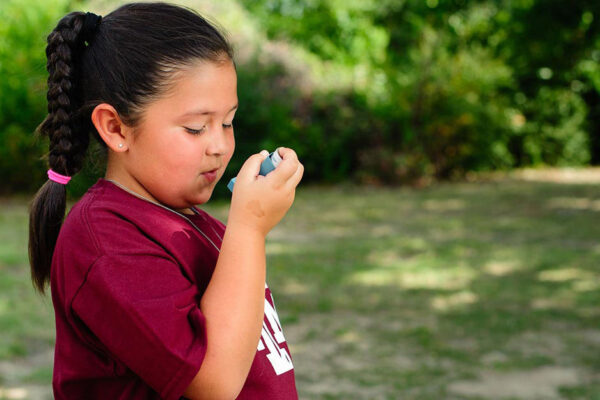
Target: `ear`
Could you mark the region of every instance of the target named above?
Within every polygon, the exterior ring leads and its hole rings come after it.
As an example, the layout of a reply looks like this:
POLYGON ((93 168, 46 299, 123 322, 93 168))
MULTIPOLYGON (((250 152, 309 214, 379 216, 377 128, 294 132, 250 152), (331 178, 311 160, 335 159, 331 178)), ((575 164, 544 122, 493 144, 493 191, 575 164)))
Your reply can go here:
POLYGON ((124 124, 120 118, 118 113, 114 107, 106 103, 101 103, 94 108, 91 117, 92 121, 100 136, 109 148, 115 152, 123 152, 127 150, 131 136, 132 129, 124 124))

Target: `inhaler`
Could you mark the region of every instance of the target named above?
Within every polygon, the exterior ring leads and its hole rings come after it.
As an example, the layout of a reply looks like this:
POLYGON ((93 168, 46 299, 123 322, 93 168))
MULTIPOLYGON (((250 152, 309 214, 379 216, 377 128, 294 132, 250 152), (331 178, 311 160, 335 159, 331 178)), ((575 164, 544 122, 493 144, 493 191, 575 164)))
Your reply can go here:
MULTIPOLYGON (((268 157, 262 162, 260 168, 259 175, 265 176, 279 165, 282 159, 277 149, 274 152, 270 153, 268 157)), ((233 192, 233 188, 235 183, 236 178, 235 177, 230 180, 227 186, 230 191, 233 192)))

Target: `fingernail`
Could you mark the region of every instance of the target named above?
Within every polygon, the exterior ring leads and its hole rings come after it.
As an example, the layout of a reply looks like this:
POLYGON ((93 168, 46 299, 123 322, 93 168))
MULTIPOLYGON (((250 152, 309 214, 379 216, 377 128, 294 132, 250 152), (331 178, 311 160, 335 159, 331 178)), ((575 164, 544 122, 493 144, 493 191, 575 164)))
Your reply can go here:
POLYGON ((267 150, 263 150, 259 153, 262 155, 266 157, 270 154, 269 153, 267 150))

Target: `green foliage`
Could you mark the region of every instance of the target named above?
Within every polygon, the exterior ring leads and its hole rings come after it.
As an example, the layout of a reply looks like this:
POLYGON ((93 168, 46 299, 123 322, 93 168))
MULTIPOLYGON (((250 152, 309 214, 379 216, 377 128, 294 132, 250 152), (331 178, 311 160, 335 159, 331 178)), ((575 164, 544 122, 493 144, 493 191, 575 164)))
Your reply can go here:
POLYGON ((538 92, 535 98, 528 100, 522 106, 527 121, 522 128, 519 135, 514 137, 514 153, 522 154, 523 159, 519 160, 521 165, 581 165, 589 162, 590 156, 587 136, 583 128, 586 112, 586 105, 577 94, 570 90, 556 88, 542 87, 538 92))
MULTIPOLYGON (((468 171, 491 170, 533 165, 580 165, 600 162, 600 14, 600 3, 593 0, 573 1, 567 11, 559 0, 403 0, 274 0, 222 1, 219 6, 182 0, 185 5, 208 11, 231 32, 239 53, 238 66, 240 109, 235 120, 237 149, 225 179, 235 175, 246 157, 263 148, 271 150, 280 145, 296 148, 305 165, 305 181, 337 181, 345 179, 379 183, 420 183, 463 176, 468 171)), ((75 5, 66 0, 40 2, 11 0, 0 3, 0 15, 6 23, 0 27, 0 72, 4 78, 0 83, 0 190, 34 191, 45 178, 42 156, 47 150, 46 140, 35 139, 33 132, 45 115, 45 38, 59 18, 75 5)), ((103 173, 102 157, 86 166, 69 187, 70 194, 79 195, 103 173)), ((114 8, 124 1, 90 0, 81 9, 114 8)))
MULTIPOLYGON (((565 17, 562 3, 554 1, 398 1, 252 0, 243 4, 265 21, 266 30, 270 37, 294 42, 341 69, 351 66, 353 77, 349 91, 366 99, 366 111, 355 109, 355 116, 337 123, 355 127, 353 134, 362 144, 355 156, 355 176, 371 181, 396 182, 413 181, 425 177, 446 178, 463 175, 466 171, 505 168, 526 165, 582 165, 593 159, 590 137, 600 124, 590 120, 593 110, 585 91, 597 93, 600 71, 595 60, 600 29, 600 6, 595 2, 583 0, 575 3, 565 17), (364 132, 360 123, 364 116, 376 121, 364 132)), ((331 141, 331 134, 321 140, 331 141)))
POLYGON ((386 55, 386 48, 388 40, 388 32, 381 27, 375 25, 370 17, 370 12, 377 7, 378 2, 374 0, 331 1, 309 0, 305 1, 269 0, 250 0, 242 3, 251 9, 253 14, 265 23, 265 31, 270 37, 285 39, 291 39, 302 44, 309 50, 325 60, 332 60, 352 65, 359 63, 374 64, 384 62, 386 55))

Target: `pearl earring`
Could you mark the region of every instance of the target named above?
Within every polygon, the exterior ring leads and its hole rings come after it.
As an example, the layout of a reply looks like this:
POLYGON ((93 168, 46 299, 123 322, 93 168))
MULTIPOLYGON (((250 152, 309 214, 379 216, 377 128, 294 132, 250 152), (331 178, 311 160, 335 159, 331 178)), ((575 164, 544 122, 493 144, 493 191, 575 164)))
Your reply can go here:
POLYGON ((119 143, 118 146, 120 148, 124 147, 123 146, 123 143, 119 143))

